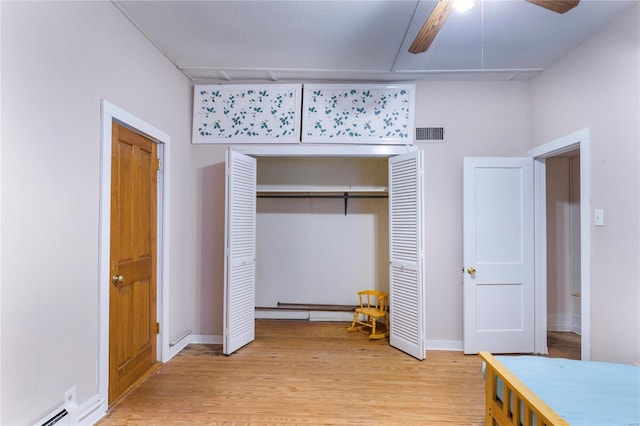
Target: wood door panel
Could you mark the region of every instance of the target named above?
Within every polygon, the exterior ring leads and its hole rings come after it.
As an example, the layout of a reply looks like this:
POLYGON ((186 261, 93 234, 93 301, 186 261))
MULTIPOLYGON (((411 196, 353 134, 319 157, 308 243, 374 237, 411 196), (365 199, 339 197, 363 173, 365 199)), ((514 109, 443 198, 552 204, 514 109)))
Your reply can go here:
POLYGON ((119 229, 117 231, 120 238, 116 239, 118 246, 112 249, 117 249, 119 259, 133 258, 131 240, 134 234, 134 227, 131 219, 134 217, 133 195, 128 188, 132 181, 132 170, 135 165, 135 147, 119 140, 117 149, 118 151, 118 162, 111 165, 117 169, 113 171, 120 175, 116 187, 118 197, 112 197, 112 211, 118 218, 119 229))
MULTIPOLYGON (((137 232, 136 238, 131 242, 134 252, 134 258, 146 255, 150 255, 151 247, 151 236, 156 234, 150 228, 150 222, 144 214, 134 215, 134 225, 137 232)), ((138 157, 136 163, 139 165, 133 170, 137 173, 136 182, 142 182, 150 176, 155 177, 155 170, 151 170, 152 164, 155 164, 154 157, 156 155, 141 149, 136 152, 138 157)), ((136 185, 134 188, 135 193, 133 201, 135 211, 145 212, 151 210, 151 189, 149 185, 136 185)), ((155 198, 152 203, 155 205, 155 198)))
POLYGON ((122 278, 111 286, 110 296, 109 375, 109 404, 113 403, 156 363, 156 322, 157 314, 156 279, 157 259, 156 249, 157 231, 157 172, 156 145, 153 141, 114 123, 112 139, 111 228, 111 274, 122 278))
POLYGON ((119 273, 123 276, 124 282, 117 287, 134 283, 138 281, 151 279, 150 271, 153 263, 151 256, 145 256, 137 260, 132 260, 128 259, 118 263, 118 267, 119 273))
POLYGON ((134 320, 132 324, 132 348, 134 353, 138 354, 145 350, 151 343, 152 330, 149 326, 150 308, 150 301, 148 296, 150 292, 150 280, 141 280, 134 283, 133 288, 133 292, 134 306, 136 306, 136 310, 132 312, 134 320))
MULTIPOLYGON (((133 294, 131 286, 123 286, 118 289, 118 297, 114 298, 111 304, 111 326, 117 330, 129 327, 131 323, 131 311, 130 307, 132 303, 132 298, 133 294)), ((131 361, 132 353, 128 340, 124 339, 118 345, 114 345, 114 349, 111 354, 111 360, 118 369, 123 369, 125 365, 131 361)))

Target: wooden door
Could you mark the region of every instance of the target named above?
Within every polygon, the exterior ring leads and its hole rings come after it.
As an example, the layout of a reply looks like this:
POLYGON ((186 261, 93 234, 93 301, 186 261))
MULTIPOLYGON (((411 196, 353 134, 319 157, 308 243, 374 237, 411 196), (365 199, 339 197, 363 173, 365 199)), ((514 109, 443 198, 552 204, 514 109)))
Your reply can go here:
POLYGON ((256 159, 233 150, 229 149, 227 156, 227 166, 225 230, 225 275, 223 329, 224 327, 223 353, 229 355, 255 339, 255 292, 256 270, 256 188, 257 170, 256 159))
POLYGON ((390 256, 389 267, 390 279, 389 283, 390 293, 390 344, 420 360, 425 358, 424 274, 424 238, 422 222, 423 151, 416 151, 389 158, 389 192, 390 256))
POLYGON ((529 158, 505 158, 464 158, 463 196, 463 318, 464 352, 468 354, 486 351, 497 353, 534 353, 534 223, 533 160, 529 158))
POLYGON ((109 355, 109 405, 121 396, 156 363, 157 306, 156 297, 157 181, 158 162, 155 142, 114 123, 112 131, 111 216, 110 268, 112 284, 110 288, 109 355))

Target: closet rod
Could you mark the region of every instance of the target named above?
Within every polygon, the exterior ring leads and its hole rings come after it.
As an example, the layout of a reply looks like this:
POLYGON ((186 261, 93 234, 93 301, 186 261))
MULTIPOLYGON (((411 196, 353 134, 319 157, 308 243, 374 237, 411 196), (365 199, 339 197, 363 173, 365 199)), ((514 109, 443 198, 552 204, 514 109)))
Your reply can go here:
POLYGON ((344 215, 347 216, 348 203, 348 199, 353 198, 359 199, 388 198, 388 195, 350 195, 347 191, 342 195, 316 194, 256 194, 257 198, 263 198, 296 199, 302 199, 306 198, 313 199, 344 199, 344 215))
POLYGON ((388 198, 388 195, 334 195, 312 194, 307 195, 295 194, 258 194, 256 198, 322 198, 333 199, 354 198, 388 198))

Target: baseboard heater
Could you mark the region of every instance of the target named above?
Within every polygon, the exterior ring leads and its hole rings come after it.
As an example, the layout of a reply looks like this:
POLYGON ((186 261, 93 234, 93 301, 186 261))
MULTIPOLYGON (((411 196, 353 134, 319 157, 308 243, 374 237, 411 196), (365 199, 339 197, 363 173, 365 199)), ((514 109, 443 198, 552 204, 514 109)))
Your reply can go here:
POLYGON ((59 422, 63 420, 64 424, 68 424, 69 416, 68 418, 69 414, 66 409, 62 409, 61 411, 54 413, 51 417, 39 425, 42 426, 51 426, 58 423, 59 422))
POLYGON ((351 305, 329 304, 314 304, 294 303, 290 303, 278 302, 277 307, 256 307, 255 310, 291 310, 314 311, 322 311, 349 312, 353 312, 355 308, 360 306, 351 305))

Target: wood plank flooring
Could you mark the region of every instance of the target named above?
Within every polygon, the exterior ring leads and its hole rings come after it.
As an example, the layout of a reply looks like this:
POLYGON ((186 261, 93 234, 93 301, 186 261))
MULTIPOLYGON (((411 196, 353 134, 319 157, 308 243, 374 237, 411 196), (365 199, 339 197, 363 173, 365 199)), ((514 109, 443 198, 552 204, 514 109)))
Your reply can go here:
MULTIPOLYGON (((346 333, 347 323, 270 320, 256 321, 256 340, 231 356, 221 355, 221 345, 190 345, 169 362, 163 365, 145 381, 111 409, 99 426, 122 425, 268 425, 483 425, 484 385, 479 358, 459 352, 429 351, 426 360, 419 361, 389 346, 388 340, 369 341, 364 333, 346 333)), ((569 333, 549 333, 550 357, 580 357, 580 337, 569 333)))
POLYGON ((549 351, 549 357, 556 358, 560 357, 565 358, 579 360, 581 359, 581 336, 570 332, 547 332, 547 344, 549 351))
POLYGON ((456 352, 429 351, 426 360, 419 361, 389 346, 388 340, 370 341, 364 333, 346 333, 347 323, 276 321, 256 321, 256 340, 231 356, 223 356, 218 345, 190 345, 112 408, 99 425, 176 424, 220 424, 323 425, 332 424, 355 425, 483 425, 484 389, 480 358, 456 352))

